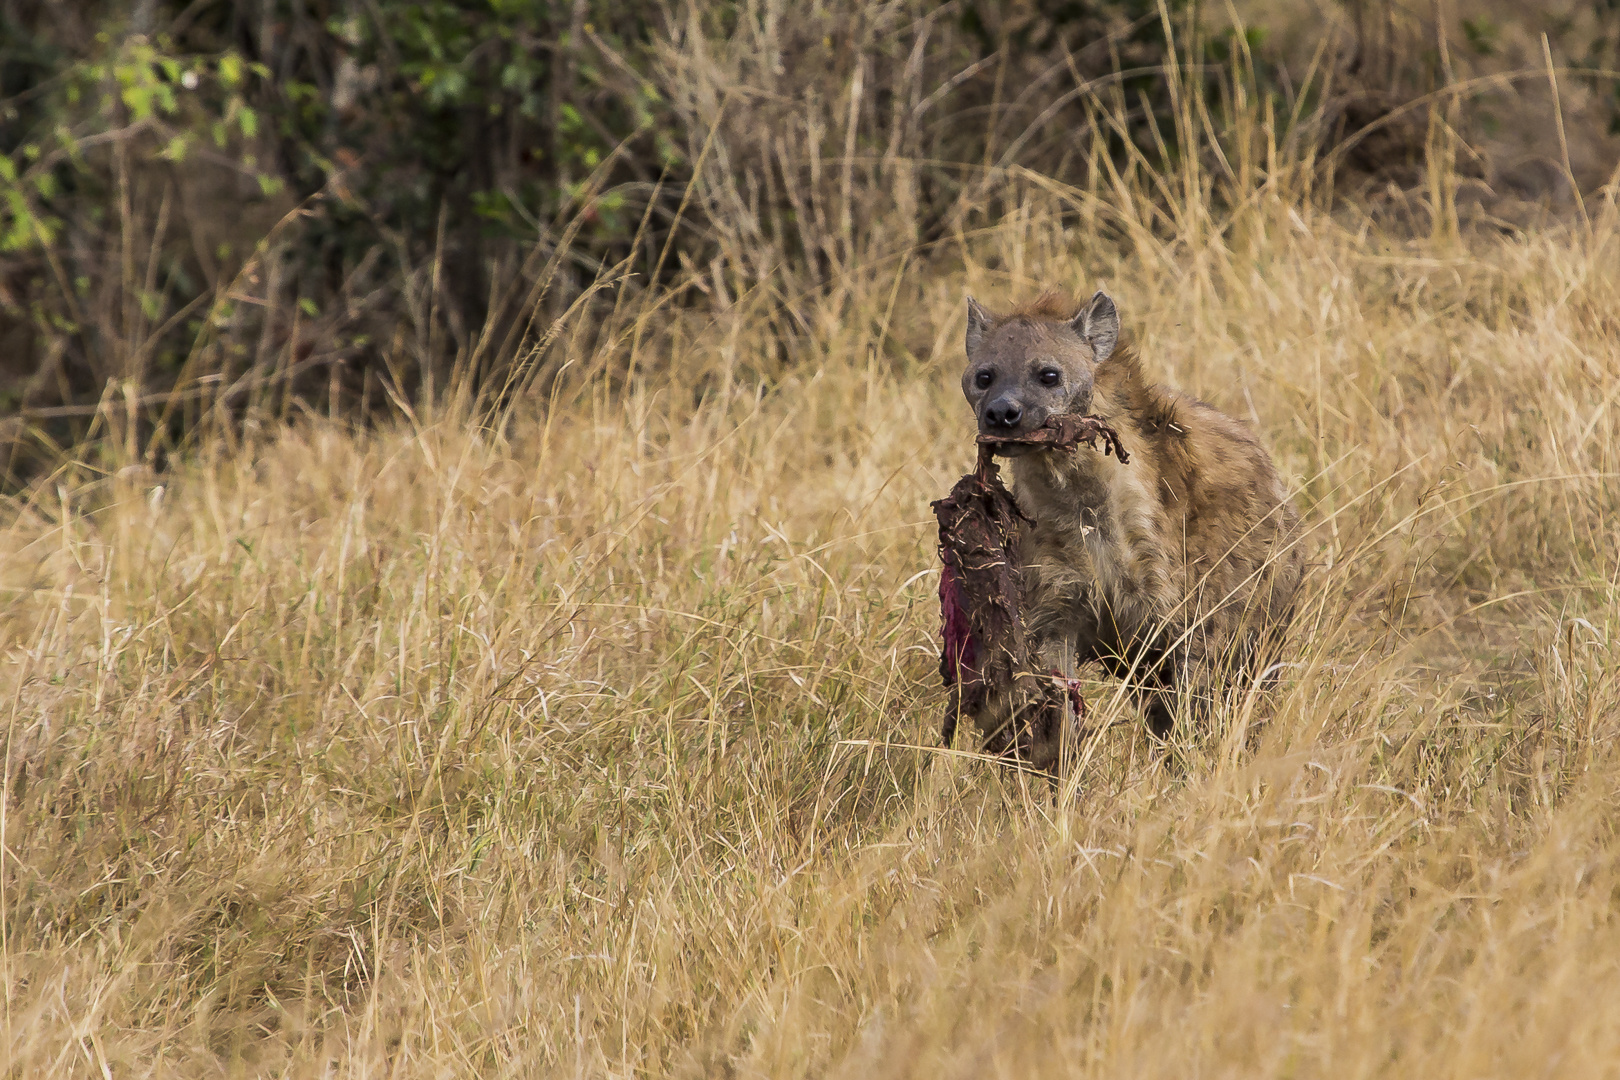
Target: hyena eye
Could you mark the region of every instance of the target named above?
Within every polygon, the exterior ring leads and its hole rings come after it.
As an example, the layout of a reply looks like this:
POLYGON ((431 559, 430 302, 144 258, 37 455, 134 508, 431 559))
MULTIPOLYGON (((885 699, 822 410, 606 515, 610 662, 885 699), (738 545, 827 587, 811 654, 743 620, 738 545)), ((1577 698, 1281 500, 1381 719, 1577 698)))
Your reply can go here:
POLYGON ((981 370, 975 374, 975 385, 981 389, 988 388, 991 384, 993 380, 993 373, 988 370, 981 370))
POLYGON ((1039 373, 1039 378, 1041 383, 1046 386, 1058 386, 1061 382, 1061 372, 1054 368, 1043 368, 1039 373))

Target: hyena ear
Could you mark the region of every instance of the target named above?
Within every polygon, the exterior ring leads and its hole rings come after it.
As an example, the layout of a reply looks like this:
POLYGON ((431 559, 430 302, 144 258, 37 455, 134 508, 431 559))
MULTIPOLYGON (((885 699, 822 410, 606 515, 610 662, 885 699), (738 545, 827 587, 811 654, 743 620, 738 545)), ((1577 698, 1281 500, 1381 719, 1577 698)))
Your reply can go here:
POLYGON ((1102 362, 1112 354, 1117 344, 1120 328, 1120 320, 1115 303, 1107 294, 1099 290, 1090 300, 1071 320, 1070 324, 1078 336, 1092 348, 1095 362, 1102 362))
POLYGON ((975 351, 991 327, 992 321, 990 316, 970 295, 967 299, 967 316, 966 347, 969 352, 975 351))

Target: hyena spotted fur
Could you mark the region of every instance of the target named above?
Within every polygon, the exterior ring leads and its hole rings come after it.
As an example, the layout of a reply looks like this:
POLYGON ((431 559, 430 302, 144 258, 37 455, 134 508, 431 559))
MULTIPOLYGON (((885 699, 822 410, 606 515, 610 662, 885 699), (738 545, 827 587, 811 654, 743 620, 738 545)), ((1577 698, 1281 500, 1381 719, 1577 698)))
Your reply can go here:
MULTIPOLYGON (((1094 660, 1134 686, 1153 734, 1163 739, 1174 724, 1177 694, 1190 694, 1195 715, 1220 687, 1274 659, 1274 645, 1291 616, 1304 567, 1299 541, 1299 519, 1271 457, 1247 425, 1202 402, 1145 379, 1136 351, 1122 339, 1115 302, 1100 291, 1082 306, 1050 293, 1008 315, 996 317, 969 298, 963 390, 986 437, 1022 435, 1060 414, 1097 414, 1117 428, 1130 462, 1083 449, 1071 453, 1007 444, 996 453, 1011 460, 1017 503, 1032 521, 1020 542, 1026 563, 1025 618, 1042 655, 1054 661, 1064 653, 1077 666, 1094 660)), ((979 717, 979 726, 988 733, 1011 718, 979 717)), ((1056 758, 1056 747, 1031 747, 1037 758, 1056 758)))

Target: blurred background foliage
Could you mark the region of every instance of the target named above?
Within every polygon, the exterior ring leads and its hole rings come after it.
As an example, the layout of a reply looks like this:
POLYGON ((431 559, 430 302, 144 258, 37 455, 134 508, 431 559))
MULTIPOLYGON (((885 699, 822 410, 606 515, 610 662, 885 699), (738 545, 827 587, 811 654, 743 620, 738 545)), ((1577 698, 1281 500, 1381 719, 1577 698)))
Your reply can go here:
MULTIPOLYGON (((872 267, 921 266, 937 249, 1008 210, 1009 177, 1097 187, 1127 171, 1172 173, 1187 155, 1223 159, 1222 136, 1260 96, 1281 157, 1320 165, 1323 197, 1432 217, 1438 196, 1511 228, 1533 211, 1565 213, 1609 177, 1620 17, 1613 0, 1548 5, 1530 13, 1487 1, 1417 10, 1385 0, 1299 5, 1255 1, 1202 11, 1183 0, 714 1, 644 0, 0 0, 0 482, 14 489, 82 445, 110 448, 108 462, 158 465, 201 428, 237 433, 306 410, 360 416, 423 407, 447 391, 502 397, 557 377, 584 336, 646 334, 650 284, 674 308, 766 304, 782 351, 761 365, 793 363, 795 339, 816 319, 840 318, 840 297, 872 267), (1224 109, 1194 129, 1173 106, 1188 78, 1224 109), (1555 54, 1568 130, 1556 146, 1544 121, 1555 54), (1438 195, 1424 172, 1439 143, 1458 182, 1438 195)), ((1240 179, 1264 183, 1264 165, 1240 179)))

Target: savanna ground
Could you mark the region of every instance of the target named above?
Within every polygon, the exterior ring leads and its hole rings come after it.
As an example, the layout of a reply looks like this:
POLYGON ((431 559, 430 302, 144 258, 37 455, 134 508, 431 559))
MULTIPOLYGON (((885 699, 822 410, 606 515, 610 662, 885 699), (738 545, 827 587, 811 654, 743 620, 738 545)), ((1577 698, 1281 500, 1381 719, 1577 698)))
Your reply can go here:
POLYGON ((810 311, 796 363, 780 361, 763 290, 696 312, 645 307, 584 344, 562 374, 492 410, 447 392, 415 404, 408 421, 365 430, 306 412, 197 445, 168 468, 71 466, 12 500, 0 542, 6 787, 0 817, 6 1075, 1609 1076, 1620 1057, 1620 907, 1616 500, 1620 492, 1620 222, 1609 199, 1532 232, 1459 229, 1442 213, 1417 238, 1277 179, 1220 208, 1191 160, 1161 189, 1120 181, 1083 191, 1012 175, 1006 216, 922 254, 867 259, 810 311), (1058 791, 997 762, 939 751, 934 525, 928 507, 971 462, 970 422, 957 387, 965 290, 994 305, 1052 284, 1114 293, 1153 373, 1253 422, 1297 486, 1313 568, 1280 685, 1269 698, 1229 700, 1161 753, 1109 681, 1088 692, 1101 731, 1058 791))

